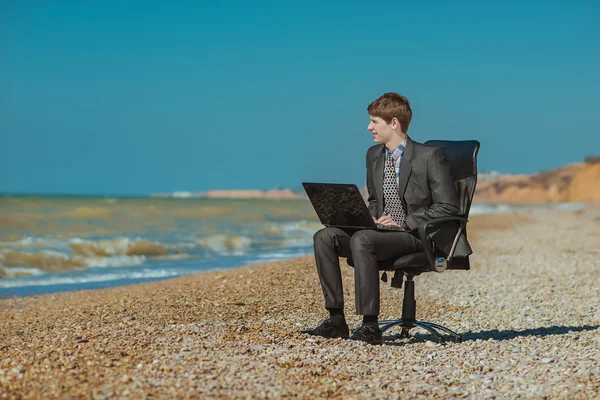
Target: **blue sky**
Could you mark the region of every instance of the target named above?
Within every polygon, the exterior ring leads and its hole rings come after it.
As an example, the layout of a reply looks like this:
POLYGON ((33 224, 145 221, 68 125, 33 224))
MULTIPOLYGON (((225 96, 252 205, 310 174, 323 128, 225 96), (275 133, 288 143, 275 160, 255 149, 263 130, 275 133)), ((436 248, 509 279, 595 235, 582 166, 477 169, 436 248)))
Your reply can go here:
POLYGON ((596 0, 554 2, 386 2, 268 2, 172 2, 46 1, 0 2, 0 193, 140 194, 181 190, 202 191, 217 188, 246 188, 299 187, 302 180, 364 184, 366 150, 371 144, 366 105, 386 91, 397 91, 410 98, 414 117, 408 134, 417 141, 432 139, 476 139, 482 142, 479 170, 515 173, 529 173, 580 161, 588 154, 600 154, 600 6, 596 0))

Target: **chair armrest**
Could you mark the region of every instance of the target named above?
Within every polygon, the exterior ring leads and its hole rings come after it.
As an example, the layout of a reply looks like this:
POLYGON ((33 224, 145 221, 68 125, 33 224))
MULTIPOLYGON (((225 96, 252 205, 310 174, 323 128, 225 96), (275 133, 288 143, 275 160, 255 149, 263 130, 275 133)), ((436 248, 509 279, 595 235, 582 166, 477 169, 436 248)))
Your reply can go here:
POLYGON ((430 229, 438 225, 448 222, 459 222, 460 226, 451 249, 447 262, 448 263, 450 262, 453 256, 456 245, 461 234, 467 222, 466 218, 455 216, 443 217, 434 219, 424 222, 418 226, 418 233, 429 262, 432 271, 443 272, 447 267, 447 265, 440 267, 441 266, 436 267, 435 262, 435 258, 429 244, 427 235, 428 235, 430 229))

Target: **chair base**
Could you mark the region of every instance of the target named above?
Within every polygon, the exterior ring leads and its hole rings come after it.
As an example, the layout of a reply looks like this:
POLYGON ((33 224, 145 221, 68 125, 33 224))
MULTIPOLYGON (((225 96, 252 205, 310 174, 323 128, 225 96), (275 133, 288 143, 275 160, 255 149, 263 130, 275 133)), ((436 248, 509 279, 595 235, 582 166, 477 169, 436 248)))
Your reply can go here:
MULTIPOLYGON (((398 325, 402 328, 400 338, 408 338, 410 329, 418 327, 426 330, 432 334, 438 343, 445 343, 445 338, 437 331, 440 330, 452 336, 455 342, 461 342, 463 338, 459 334, 444 326, 430 322, 418 321, 416 318, 416 303, 414 293, 414 273, 409 273, 402 271, 402 275, 406 275, 406 281, 404 281, 404 297, 402 309, 402 318, 397 320, 389 320, 379 321, 381 331, 384 332, 390 328, 398 325)), ((396 274, 394 279, 397 279, 396 274)))
POLYGON ((454 342, 462 342, 462 336, 446 327, 435 323, 413 320, 406 320, 400 319, 398 320, 389 320, 379 321, 381 331, 384 332, 393 327, 398 325, 402 328, 400 338, 408 338, 410 329, 419 327, 428 331, 433 335, 438 343, 444 343, 446 339, 437 331, 439 330, 443 331, 450 335, 454 342))

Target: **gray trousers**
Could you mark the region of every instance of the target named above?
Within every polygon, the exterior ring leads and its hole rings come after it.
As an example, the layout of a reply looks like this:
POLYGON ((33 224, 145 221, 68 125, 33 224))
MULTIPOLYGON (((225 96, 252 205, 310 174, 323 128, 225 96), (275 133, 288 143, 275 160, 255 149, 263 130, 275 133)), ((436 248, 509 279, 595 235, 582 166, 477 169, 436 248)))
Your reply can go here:
POLYGON ((353 259, 354 267, 356 312, 360 315, 379 315, 380 309, 380 295, 379 272, 377 262, 398 258, 404 255, 423 251, 420 240, 408 232, 365 230, 360 230, 352 235, 339 228, 327 227, 316 232, 314 236, 314 250, 317 269, 325 300, 325 308, 344 308, 344 300, 339 257, 349 257, 353 259))

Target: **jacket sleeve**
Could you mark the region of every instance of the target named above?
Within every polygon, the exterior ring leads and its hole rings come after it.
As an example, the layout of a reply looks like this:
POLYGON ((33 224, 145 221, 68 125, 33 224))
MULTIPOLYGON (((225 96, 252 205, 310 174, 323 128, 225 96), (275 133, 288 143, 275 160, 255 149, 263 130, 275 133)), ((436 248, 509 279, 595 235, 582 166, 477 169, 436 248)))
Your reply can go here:
POLYGON ((372 163, 369 159, 369 152, 367 152, 366 161, 366 171, 367 169, 366 177, 367 175, 366 182, 368 194, 368 208, 370 213, 374 218, 378 218, 377 212, 378 208, 378 202, 376 196, 375 186, 373 176, 373 172, 372 163))
POLYGON ((407 217, 406 222, 411 230, 415 230, 422 222, 441 217, 458 215, 459 211, 459 205, 458 196, 455 185, 450 173, 450 168, 444 151, 440 148, 434 148, 428 156, 427 175, 428 182, 431 193, 432 204, 414 211, 407 217))

